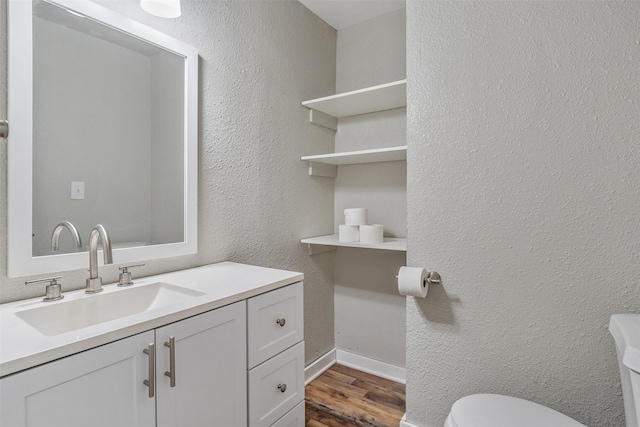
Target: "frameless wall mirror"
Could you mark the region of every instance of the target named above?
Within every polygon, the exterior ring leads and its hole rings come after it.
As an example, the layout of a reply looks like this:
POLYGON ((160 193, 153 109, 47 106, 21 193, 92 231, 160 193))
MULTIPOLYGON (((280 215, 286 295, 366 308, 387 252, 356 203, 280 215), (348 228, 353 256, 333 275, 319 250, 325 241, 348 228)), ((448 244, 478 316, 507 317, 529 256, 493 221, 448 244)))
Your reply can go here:
POLYGON ((84 268, 88 265, 87 245, 91 227, 103 223, 112 241, 114 263, 131 262, 197 253, 197 51, 190 46, 87 0, 9 0, 9 70, 8 117, 11 127, 8 143, 8 276, 13 277, 84 268), (83 244, 72 238, 71 228, 77 229, 83 244), (52 234, 58 234, 58 245, 52 245, 52 234), (61 222, 67 226, 53 232, 61 222))

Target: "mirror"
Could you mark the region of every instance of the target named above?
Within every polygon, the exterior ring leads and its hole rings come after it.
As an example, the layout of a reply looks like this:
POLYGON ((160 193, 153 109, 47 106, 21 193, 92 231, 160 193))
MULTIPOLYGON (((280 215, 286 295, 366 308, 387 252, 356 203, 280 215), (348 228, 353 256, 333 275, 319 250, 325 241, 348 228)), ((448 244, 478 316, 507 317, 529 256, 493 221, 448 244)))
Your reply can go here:
POLYGON ((88 264, 87 246, 90 229, 102 223, 110 234, 115 264, 197 253, 197 50, 183 43, 87 0, 9 0, 9 75, 8 112, 11 131, 8 142, 8 276, 13 277, 85 268, 88 264), (77 229, 82 242, 73 239, 69 227, 77 229), (58 245, 53 244, 52 235, 59 236, 58 245), (54 231, 61 222, 65 227, 54 231))

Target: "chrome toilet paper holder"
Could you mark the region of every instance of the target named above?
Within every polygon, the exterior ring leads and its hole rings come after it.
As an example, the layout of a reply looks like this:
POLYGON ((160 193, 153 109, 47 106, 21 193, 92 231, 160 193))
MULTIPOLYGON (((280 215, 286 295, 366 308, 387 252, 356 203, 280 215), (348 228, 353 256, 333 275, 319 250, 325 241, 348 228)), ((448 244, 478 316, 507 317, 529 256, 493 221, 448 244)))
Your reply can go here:
POLYGON ((427 274, 425 281, 430 285, 433 284, 440 284, 441 282, 441 277, 438 272, 433 271, 428 271, 427 274))
MULTIPOLYGON (((423 283, 423 285, 427 284, 431 285, 434 284, 441 284, 441 277, 438 272, 434 271, 428 271, 425 279, 425 283, 423 283)), ((398 279, 399 275, 396 275, 396 279, 398 279)))

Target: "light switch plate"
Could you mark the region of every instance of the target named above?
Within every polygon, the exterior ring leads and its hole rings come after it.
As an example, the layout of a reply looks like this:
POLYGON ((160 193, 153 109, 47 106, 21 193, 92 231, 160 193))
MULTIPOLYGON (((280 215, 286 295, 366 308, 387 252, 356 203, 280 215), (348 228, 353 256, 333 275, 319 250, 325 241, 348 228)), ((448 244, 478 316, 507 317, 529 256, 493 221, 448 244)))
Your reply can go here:
POLYGON ((71 199, 74 200, 84 200, 85 198, 85 182, 72 181, 71 184, 71 199))

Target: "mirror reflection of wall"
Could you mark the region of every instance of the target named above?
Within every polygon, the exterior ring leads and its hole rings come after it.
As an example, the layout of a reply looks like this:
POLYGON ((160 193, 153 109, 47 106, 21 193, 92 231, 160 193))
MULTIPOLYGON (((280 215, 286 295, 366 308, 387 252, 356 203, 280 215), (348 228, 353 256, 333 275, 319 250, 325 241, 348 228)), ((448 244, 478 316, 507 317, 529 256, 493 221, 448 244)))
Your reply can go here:
MULTIPOLYGON (((116 30, 73 14, 56 6, 42 2, 34 10, 33 33, 33 256, 50 255, 51 234, 56 224, 65 220, 74 223, 87 245, 89 232, 95 224, 102 223, 108 230, 114 247, 120 247, 179 242, 184 241, 184 58, 148 43, 124 36, 116 30), (84 199, 72 199, 72 182, 84 182, 84 199)), ((60 240, 60 253, 74 252, 71 235, 64 230, 60 240)))

